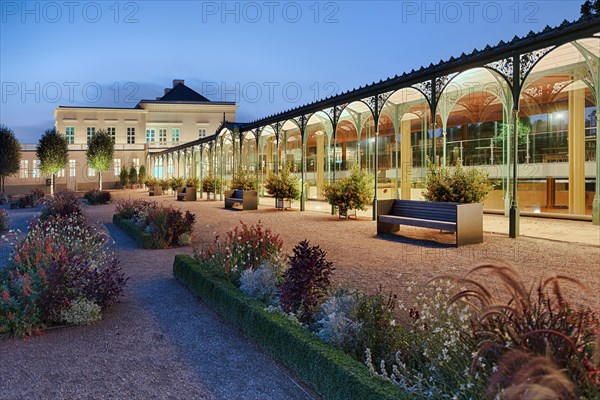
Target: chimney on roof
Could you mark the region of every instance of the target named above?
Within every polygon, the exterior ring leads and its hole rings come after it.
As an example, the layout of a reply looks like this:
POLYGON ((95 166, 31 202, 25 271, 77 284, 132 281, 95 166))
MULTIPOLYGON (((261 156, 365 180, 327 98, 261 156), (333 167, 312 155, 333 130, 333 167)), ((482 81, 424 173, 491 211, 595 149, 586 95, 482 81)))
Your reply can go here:
POLYGON ((184 84, 184 80, 182 79, 174 79, 172 82, 173 86, 171 87, 176 88, 174 87, 181 83, 182 84, 184 84))

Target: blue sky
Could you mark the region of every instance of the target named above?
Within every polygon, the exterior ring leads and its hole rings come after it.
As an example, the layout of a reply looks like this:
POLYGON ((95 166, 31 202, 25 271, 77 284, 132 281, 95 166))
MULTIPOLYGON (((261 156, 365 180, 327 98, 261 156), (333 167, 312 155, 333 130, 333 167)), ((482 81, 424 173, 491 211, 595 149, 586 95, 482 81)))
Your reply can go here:
POLYGON ((185 79, 187 85, 216 101, 235 101, 240 105, 238 121, 249 121, 433 63, 505 40, 579 17, 580 0, 528 1, 236 1, 58 1, 30 2, 1 0, 0 51, 0 122, 12 128, 23 143, 35 143, 44 130, 53 126, 53 110, 58 106, 106 106, 133 107, 141 99, 153 99, 160 96, 173 79, 185 79))

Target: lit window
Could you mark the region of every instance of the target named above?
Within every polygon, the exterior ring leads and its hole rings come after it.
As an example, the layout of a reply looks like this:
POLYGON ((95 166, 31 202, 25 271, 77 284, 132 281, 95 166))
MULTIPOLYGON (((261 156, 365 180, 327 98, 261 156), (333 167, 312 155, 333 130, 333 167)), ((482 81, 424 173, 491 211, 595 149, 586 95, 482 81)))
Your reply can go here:
POLYGON ((162 143, 166 143, 167 139, 167 129, 159 129, 159 142, 162 143))
POLYGON ((135 144, 135 127, 128 127, 127 130, 127 143, 130 144, 135 144))
POLYGON ((74 127, 66 127, 66 135, 67 143, 70 144, 74 144, 74 127))
POLYGON ((155 129, 147 129, 146 132, 146 142, 149 143, 154 143, 156 138, 155 137, 155 133, 156 135, 155 129))
POLYGON ((180 129, 178 128, 173 128, 172 131, 172 143, 178 143, 180 140, 180 129))
POLYGON ((139 165, 140 167, 139 158, 134 158, 133 157, 132 162, 133 165, 137 172, 138 170, 139 172, 139 165))
POLYGON ((71 177, 75 177, 76 175, 76 160, 69 160, 69 176, 71 177))
POLYGON ((21 160, 20 165, 20 178, 23 179, 27 179, 28 177, 28 160, 21 160))
POLYGON ((65 176, 65 169, 63 168, 61 168, 56 175, 57 177, 61 178, 65 176))
POLYGON ((168 159, 167 170, 167 176, 171 176, 173 174, 174 168, 173 163, 173 159, 171 158, 168 159))
POLYGON ((200 138, 204 138, 206 135, 206 129, 204 128, 200 128, 199 131, 199 136, 200 138))
POLYGON ((33 161, 32 178, 36 179, 41 177, 39 167, 40 169, 40 160, 35 160, 33 161))
POLYGON ((121 159, 119 158, 115 159, 113 159, 114 175, 115 176, 119 176, 121 172, 121 159))
POLYGON ((91 138, 95 133, 95 127, 87 127, 87 143, 89 143, 91 139, 91 138))

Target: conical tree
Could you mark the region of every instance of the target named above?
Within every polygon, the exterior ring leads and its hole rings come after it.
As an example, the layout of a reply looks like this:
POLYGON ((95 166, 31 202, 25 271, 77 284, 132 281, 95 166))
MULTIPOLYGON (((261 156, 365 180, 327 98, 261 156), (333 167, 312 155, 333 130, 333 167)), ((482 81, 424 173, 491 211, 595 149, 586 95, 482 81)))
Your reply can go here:
POLYGON ((88 165, 98 172, 99 182, 99 190, 102 191, 102 173, 106 172, 110 169, 114 154, 114 144, 111 136, 105 130, 98 130, 90 139, 86 153, 87 161, 88 165))
POLYGON ((15 174, 19 171, 21 156, 21 147, 19 142, 16 138, 13 131, 4 125, 0 125, 0 193, 4 193, 5 189, 5 178, 15 174))
POLYGON ((42 173, 51 176, 51 195, 54 195, 55 175, 67 164, 68 158, 68 145, 66 137, 54 129, 48 129, 41 137, 36 148, 36 153, 40 163, 40 169, 42 173))

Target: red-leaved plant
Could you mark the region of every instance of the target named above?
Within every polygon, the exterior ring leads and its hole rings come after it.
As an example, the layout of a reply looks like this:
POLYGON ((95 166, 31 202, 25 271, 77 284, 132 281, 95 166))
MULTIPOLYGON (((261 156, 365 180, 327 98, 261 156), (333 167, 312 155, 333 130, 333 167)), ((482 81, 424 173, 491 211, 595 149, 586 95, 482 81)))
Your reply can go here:
POLYGON ((330 277, 334 269, 333 262, 326 260, 326 253, 318 246, 310 246, 308 241, 304 240, 294 247, 292 256, 289 259, 289 266, 284 275, 284 281, 279 288, 281 306, 284 311, 290 313, 299 313, 299 318, 301 322, 308 324, 312 322, 314 313, 317 307, 326 295, 331 285, 330 277))

